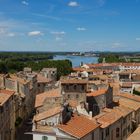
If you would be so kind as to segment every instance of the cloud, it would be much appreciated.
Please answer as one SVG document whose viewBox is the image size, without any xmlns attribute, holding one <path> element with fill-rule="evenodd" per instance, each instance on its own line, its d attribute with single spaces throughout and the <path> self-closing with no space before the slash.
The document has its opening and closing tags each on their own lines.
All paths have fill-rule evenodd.
<svg viewBox="0 0 140 140">
<path fill-rule="evenodd" d="M 120 48 L 121 46 L 122 45 L 118 42 L 114 42 L 113 44 L 112 42 L 112 47 L 110 48 Z"/>
<path fill-rule="evenodd" d="M 0 30 L 0 37 L 5 37 L 3 36 L 7 37 L 6 36 L 10 37 L 14 37 L 15 35 L 15 33 L 9 32 L 7 27 L 2 27 L 1 25 Z"/>
<path fill-rule="evenodd" d="M 86 28 L 82 27 L 78 27 L 77 30 L 78 31 L 86 31 Z"/>
<path fill-rule="evenodd" d="M 6 32 L 6 28 L 4 27 L 0 27 L 0 34 L 5 34 Z"/>
<path fill-rule="evenodd" d="M 57 21 L 62 19 L 59 17 L 52 16 L 41 14 L 36 13 L 32 13 L 32 15 L 40 17 L 49 19 L 53 20 L 57 20 Z"/>
<path fill-rule="evenodd" d="M 64 39 L 61 37 L 56 37 L 55 39 L 56 41 L 60 41 Z"/>
<path fill-rule="evenodd" d="M 58 41 L 64 40 L 63 39 L 63 38 L 66 33 L 67 32 L 62 31 L 58 31 L 60 32 L 56 31 L 55 32 L 53 31 L 51 32 L 50 33 L 55 36 L 55 40 Z"/>
<path fill-rule="evenodd" d="M 70 1 L 68 4 L 68 6 L 72 7 L 76 7 L 80 5 L 75 1 Z"/>
<path fill-rule="evenodd" d="M 33 32 L 28 32 L 28 36 L 38 36 L 43 35 L 43 33 L 39 31 L 31 31 Z"/>
<path fill-rule="evenodd" d="M 55 35 L 59 35 L 57 36 L 61 35 L 65 35 L 67 33 L 63 31 L 57 32 L 52 31 L 51 34 Z"/>
<path fill-rule="evenodd" d="M 136 38 L 136 41 L 140 41 L 140 38 Z"/>
<path fill-rule="evenodd" d="M 21 3 L 24 5 L 28 6 L 30 4 L 26 1 L 22 1 Z"/>
<path fill-rule="evenodd" d="M 7 36 L 10 37 L 14 37 L 15 35 L 15 33 L 8 33 Z"/>
</svg>

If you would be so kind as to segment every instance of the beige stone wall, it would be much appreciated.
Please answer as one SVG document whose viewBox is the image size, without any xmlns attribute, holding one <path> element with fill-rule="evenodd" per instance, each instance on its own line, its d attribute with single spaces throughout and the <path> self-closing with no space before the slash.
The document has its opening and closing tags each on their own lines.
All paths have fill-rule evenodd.
<svg viewBox="0 0 140 140">
<path fill-rule="evenodd" d="M 4 88 L 4 77 L 2 76 L 0 76 L 0 88 Z"/>
<path fill-rule="evenodd" d="M 122 137 L 123 139 L 127 139 L 127 137 L 131 134 L 132 126 L 132 113 L 130 113 L 130 114 L 123 118 L 122 121 Z"/>
<path fill-rule="evenodd" d="M 62 103 L 63 102 L 61 97 L 57 98 L 48 98 L 44 101 L 43 106 L 37 108 L 37 112 L 40 113 L 44 111 L 46 111 L 50 109 L 61 105 Z"/>
<path fill-rule="evenodd" d="M 109 86 L 107 92 L 106 96 L 105 94 L 106 98 L 106 106 L 107 106 L 112 103 L 113 99 L 113 88 Z"/>
<path fill-rule="evenodd" d="M 62 88 L 64 91 L 65 92 L 86 92 L 87 90 L 87 84 L 62 84 Z"/>
<path fill-rule="evenodd" d="M 0 108 L 0 126 L 1 126 L 0 128 L 1 140 L 14 140 L 15 138 L 15 126 L 14 121 L 15 123 L 14 110 L 14 102 L 12 97 L 1 107 Z"/>
<path fill-rule="evenodd" d="M 101 129 L 100 134 L 100 140 L 102 140 L 103 137 L 103 140 L 122 140 L 122 138 L 121 134 L 122 136 L 121 131 L 121 127 L 122 119 L 121 119 L 116 122 L 107 127 L 108 128 Z M 119 137 L 116 137 L 116 129 L 119 128 Z M 109 133 L 107 136 L 106 133 L 107 129 L 109 129 Z"/>
<path fill-rule="evenodd" d="M 135 115 L 136 125 L 137 127 L 139 123 L 140 125 L 140 110 L 139 108 L 136 112 L 135 110 Z"/>
<path fill-rule="evenodd" d="M 86 99 L 86 93 L 72 92 L 67 92 L 66 94 L 65 92 L 64 99 L 67 100 L 75 100 L 79 102 L 83 102 L 84 101 L 85 103 Z"/>
<path fill-rule="evenodd" d="M 8 90 L 9 89 L 16 91 L 16 86 L 17 86 L 15 81 L 14 81 L 10 79 L 7 79 L 6 77 L 5 82 L 5 86 Z"/>
<path fill-rule="evenodd" d="M 84 137 L 80 139 L 82 140 L 92 140 L 92 133 L 89 134 Z"/>
</svg>

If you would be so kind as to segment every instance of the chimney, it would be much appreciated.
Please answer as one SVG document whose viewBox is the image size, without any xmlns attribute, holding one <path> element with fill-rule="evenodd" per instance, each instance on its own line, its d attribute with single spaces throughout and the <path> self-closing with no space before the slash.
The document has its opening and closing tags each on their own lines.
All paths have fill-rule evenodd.
<svg viewBox="0 0 140 140">
<path fill-rule="evenodd" d="M 90 119 L 92 119 L 92 111 L 90 111 L 89 114 Z"/>
</svg>

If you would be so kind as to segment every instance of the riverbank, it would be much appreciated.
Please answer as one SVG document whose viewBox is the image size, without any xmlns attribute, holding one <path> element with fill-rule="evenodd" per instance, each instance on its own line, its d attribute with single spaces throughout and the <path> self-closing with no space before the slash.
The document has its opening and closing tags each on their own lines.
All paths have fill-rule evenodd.
<svg viewBox="0 0 140 140">
<path fill-rule="evenodd" d="M 63 60 L 67 59 L 71 61 L 72 62 L 72 66 L 75 67 L 80 65 L 82 63 L 80 62 L 85 63 L 98 63 L 98 57 L 84 56 L 80 56 L 66 55 L 55 55 L 53 59 L 54 60 Z"/>
</svg>

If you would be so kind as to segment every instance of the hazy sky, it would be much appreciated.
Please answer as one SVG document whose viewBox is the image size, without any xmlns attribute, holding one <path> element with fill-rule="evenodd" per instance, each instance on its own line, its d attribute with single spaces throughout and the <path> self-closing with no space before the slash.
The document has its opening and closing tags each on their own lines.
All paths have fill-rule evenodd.
<svg viewBox="0 0 140 140">
<path fill-rule="evenodd" d="M 0 50 L 7 51 L 140 51 L 140 0 L 71 0 L 22 0 L 0 0 Z"/>
</svg>

